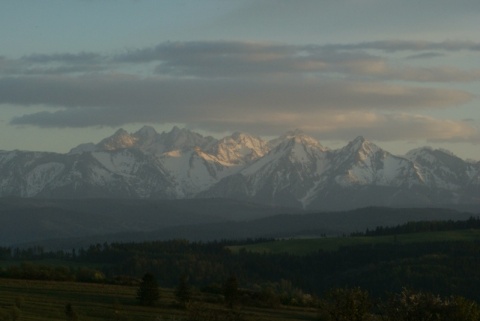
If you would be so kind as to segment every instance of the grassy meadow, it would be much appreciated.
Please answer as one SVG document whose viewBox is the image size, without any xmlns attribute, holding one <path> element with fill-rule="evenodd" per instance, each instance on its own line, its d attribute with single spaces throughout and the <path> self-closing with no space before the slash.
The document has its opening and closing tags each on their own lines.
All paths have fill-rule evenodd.
<svg viewBox="0 0 480 321">
<path fill-rule="evenodd" d="M 475 230 L 463 230 L 424 232 L 394 235 L 376 236 L 357 236 L 335 237 L 313 238 L 300 238 L 284 239 L 267 242 L 244 245 L 240 245 L 230 246 L 229 249 L 235 253 L 243 249 L 247 251 L 256 253 L 277 254 L 286 253 L 296 255 L 304 255 L 319 251 L 335 251 L 342 247 L 358 245 L 379 244 L 405 244 L 452 241 L 473 241 L 480 240 L 480 230 Z"/>
</svg>

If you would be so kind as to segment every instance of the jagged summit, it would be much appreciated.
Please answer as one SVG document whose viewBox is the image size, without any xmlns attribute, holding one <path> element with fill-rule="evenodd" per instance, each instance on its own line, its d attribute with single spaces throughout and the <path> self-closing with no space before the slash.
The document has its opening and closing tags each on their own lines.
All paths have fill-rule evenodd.
<svg viewBox="0 0 480 321">
<path fill-rule="evenodd" d="M 106 151 L 132 147 L 136 142 L 136 138 L 128 133 L 127 131 L 122 128 L 120 128 L 111 136 L 103 140 L 98 144 L 97 143 L 97 148 L 101 150 L 108 150 Z"/>
<path fill-rule="evenodd" d="M 360 162 L 365 160 L 371 157 L 375 154 L 381 154 L 386 153 L 382 149 L 373 143 L 369 141 L 362 136 L 358 136 L 353 140 L 351 141 L 345 146 L 333 152 L 341 159 L 351 159 L 355 162 Z"/>
<path fill-rule="evenodd" d="M 159 134 L 157 132 L 152 126 L 143 126 L 141 129 L 134 133 L 134 136 L 141 137 L 145 137 L 152 138 Z"/>
<path fill-rule="evenodd" d="M 185 128 L 181 129 L 175 125 L 169 133 L 163 132 L 160 134 L 160 138 L 164 146 L 166 151 L 169 151 L 178 149 L 183 150 L 192 148 L 197 147 L 204 148 L 217 140 L 212 137 L 204 137 L 197 133 Z"/>
<path fill-rule="evenodd" d="M 358 150 L 370 151 L 379 149 L 379 147 L 365 138 L 364 136 L 357 136 L 354 140 L 350 141 L 345 148 L 346 148 L 353 151 L 360 151 Z"/>
<path fill-rule="evenodd" d="M 268 142 L 269 147 L 272 149 L 276 148 L 280 145 L 283 146 L 279 148 L 285 148 L 286 145 L 291 145 L 296 143 L 298 144 L 302 144 L 306 146 L 312 146 L 326 152 L 327 148 L 323 147 L 318 140 L 306 134 L 300 129 L 294 129 L 296 130 L 286 132 L 285 134 Z"/>
</svg>

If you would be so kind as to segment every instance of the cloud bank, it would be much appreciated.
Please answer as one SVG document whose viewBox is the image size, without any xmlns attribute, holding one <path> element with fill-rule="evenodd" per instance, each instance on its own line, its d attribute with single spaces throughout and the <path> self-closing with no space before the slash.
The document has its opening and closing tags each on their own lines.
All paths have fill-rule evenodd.
<svg viewBox="0 0 480 321">
<path fill-rule="evenodd" d="M 407 140 L 423 139 L 441 141 L 474 141 L 478 135 L 472 122 L 438 119 L 426 114 L 434 111 L 456 108 L 475 99 L 474 95 L 453 85 L 480 81 L 480 70 L 466 70 L 454 65 L 432 64 L 425 68 L 410 61 L 443 59 L 458 52 L 480 55 L 480 43 L 454 42 L 382 41 L 347 44 L 305 45 L 219 41 L 192 42 L 167 42 L 151 47 L 110 54 L 82 52 L 78 53 L 33 54 L 17 59 L 0 58 L 0 104 L 16 105 L 23 114 L 12 119 L 10 124 L 46 127 L 60 127 L 118 126 L 138 122 L 179 123 L 211 131 L 243 130 L 262 135 L 276 134 L 288 128 L 300 128 L 328 139 L 347 139 L 360 134 L 379 140 Z M 30 112 L 28 106 L 44 106 L 45 112 Z"/>
</svg>

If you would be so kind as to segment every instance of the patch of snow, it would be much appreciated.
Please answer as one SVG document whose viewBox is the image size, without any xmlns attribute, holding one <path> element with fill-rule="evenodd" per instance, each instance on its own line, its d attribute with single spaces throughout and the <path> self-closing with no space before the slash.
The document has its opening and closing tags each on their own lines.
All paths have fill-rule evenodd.
<svg viewBox="0 0 480 321">
<path fill-rule="evenodd" d="M 133 155 L 127 150 L 123 150 L 115 153 L 109 152 L 96 152 L 92 153 L 92 156 L 109 171 L 113 173 L 133 174 L 138 165 L 137 161 Z"/>
<path fill-rule="evenodd" d="M 32 169 L 25 177 L 26 183 L 25 197 L 32 197 L 36 195 L 43 190 L 45 186 L 56 179 L 59 174 L 63 171 L 65 167 L 64 164 L 52 162 L 53 163 L 49 163 L 41 164 Z"/>
</svg>

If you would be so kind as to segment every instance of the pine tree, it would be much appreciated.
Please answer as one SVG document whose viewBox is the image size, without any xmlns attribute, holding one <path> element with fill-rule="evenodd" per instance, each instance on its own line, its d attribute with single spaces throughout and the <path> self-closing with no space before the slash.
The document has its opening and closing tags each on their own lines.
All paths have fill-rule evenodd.
<svg viewBox="0 0 480 321">
<path fill-rule="evenodd" d="M 236 277 L 237 276 L 231 275 L 233 276 L 229 277 L 224 285 L 224 293 L 225 301 L 227 305 L 229 308 L 233 308 L 238 299 L 238 281 Z"/>
<path fill-rule="evenodd" d="M 190 288 L 188 284 L 188 280 L 187 276 L 184 275 L 180 278 L 178 286 L 175 293 L 178 302 L 184 306 L 184 308 L 189 301 L 190 301 L 191 297 L 191 293 Z"/>
<path fill-rule="evenodd" d="M 146 273 L 143 277 L 141 283 L 137 292 L 137 298 L 140 304 L 147 306 L 152 306 L 158 301 L 160 297 L 158 285 L 157 281 L 154 275 L 150 273 Z"/>
</svg>

